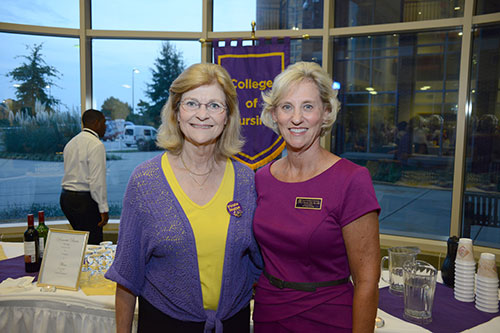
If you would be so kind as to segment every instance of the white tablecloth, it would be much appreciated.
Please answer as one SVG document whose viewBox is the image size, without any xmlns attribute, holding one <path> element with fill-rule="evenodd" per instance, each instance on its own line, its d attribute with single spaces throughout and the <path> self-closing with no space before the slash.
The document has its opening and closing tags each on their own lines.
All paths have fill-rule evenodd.
<svg viewBox="0 0 500 333">
<path fill-rule="evenodd" d="M 77 333 L 112 332 L 116 331 L 114 303 L 114 296 L 86 296 L 81 289 L 77 291 L 70 291 L 58 289 L 54 292 L 41 292 L 34 282 L 32 289 L 11 294 L 4 294 L 0 292 L 0 332 L 17 333 L 24 333 L 73 332 Z M 0 242 L 7 257 L 12 258 L 23 254 L 23 244 Z M 137 318 L 135 318 L 133 332 L 137 330 Z"/>
</svg>

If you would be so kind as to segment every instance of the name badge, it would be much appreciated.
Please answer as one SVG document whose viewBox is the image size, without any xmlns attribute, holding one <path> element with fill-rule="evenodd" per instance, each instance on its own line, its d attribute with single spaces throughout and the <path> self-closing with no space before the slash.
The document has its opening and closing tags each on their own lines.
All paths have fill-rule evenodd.
<svg viewBox="0 0 500 333">
<path fill-rule="evenodd" d="M 318 198 L 300 197 L 296 197 L 295 204 L 295 208 L 298 209 L 304 209 L 321 210 L 322 206 L 322 198 Z"/>
</svg>

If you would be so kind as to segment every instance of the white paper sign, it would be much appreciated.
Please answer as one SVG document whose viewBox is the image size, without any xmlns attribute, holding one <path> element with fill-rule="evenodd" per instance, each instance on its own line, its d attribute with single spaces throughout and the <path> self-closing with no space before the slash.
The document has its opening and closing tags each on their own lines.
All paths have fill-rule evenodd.
<svg viewBox="0 0 500 333">
<path fill-rule="evenodd" d="M 42 262 L 39 276 L 37 286 L 54 286 L 61 289 L 78 290 L 79 284 L 79 279 L 89 233 L 88 232 L 68 230 L 49 229 L 46 247 Z"/>
</svg>

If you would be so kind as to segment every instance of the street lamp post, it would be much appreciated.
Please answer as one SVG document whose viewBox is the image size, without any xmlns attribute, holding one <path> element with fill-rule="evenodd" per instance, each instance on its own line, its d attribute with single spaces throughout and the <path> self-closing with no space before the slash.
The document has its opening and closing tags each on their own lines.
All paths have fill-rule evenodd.
<svg viewBox="0 0 500 333">
<path fill-rule="evenodd" d="M 133 67 L 132 74 L 132 109 L 132 114 L 135 114 L 135 110 L 134 95 L 134 80 L 135 74 L 141 73 L 140 72 L 138 69 L 134 68 Z"/>
</svg>

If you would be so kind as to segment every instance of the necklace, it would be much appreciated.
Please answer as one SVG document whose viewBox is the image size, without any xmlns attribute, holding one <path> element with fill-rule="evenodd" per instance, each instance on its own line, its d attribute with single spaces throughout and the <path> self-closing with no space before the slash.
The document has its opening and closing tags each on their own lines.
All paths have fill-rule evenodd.
<svg viewBox="0 0 500 333">
<path fill-rule="evenodd" d="M 191 178 L 192 178 L 195 183 L 199 185 L 200 189 L 201 189 L 208 179 L 209 178 L 208 173 L 204 180 L 200 183 L 194 176 L 194 175 L 189 172 L 188 173 Z"/>
<path fill-rule="evenodd" d="M 191 174 L 193 175 L 200 176 L 205 176 L 209 174 L 213 171 L 213 164 L 212 167 L 207 172 L 203 173 L 196 173 L 192 171 L 192 170 L 188 168 L 183 159 L 182 154 L 180 154 L 180 158 L 184 168 Z"/>
<path fill-rule="evenodd" d="M 207 181 L 209 177 L 209 175 L 213 170 L 214 165 L 207 171 L 209 172 L 199 174 L 194 172 L 188 168 L 183 159 L 182 155 L 181 153 L 180 158 L 184 168 L 187 170 L 189 175 L 196 184 L 201 188 Z M 198 181 L 195 177 L 196 176 L 201 177 L 206 176 L 205 179 L 201 182 Z"/>
</svg>

